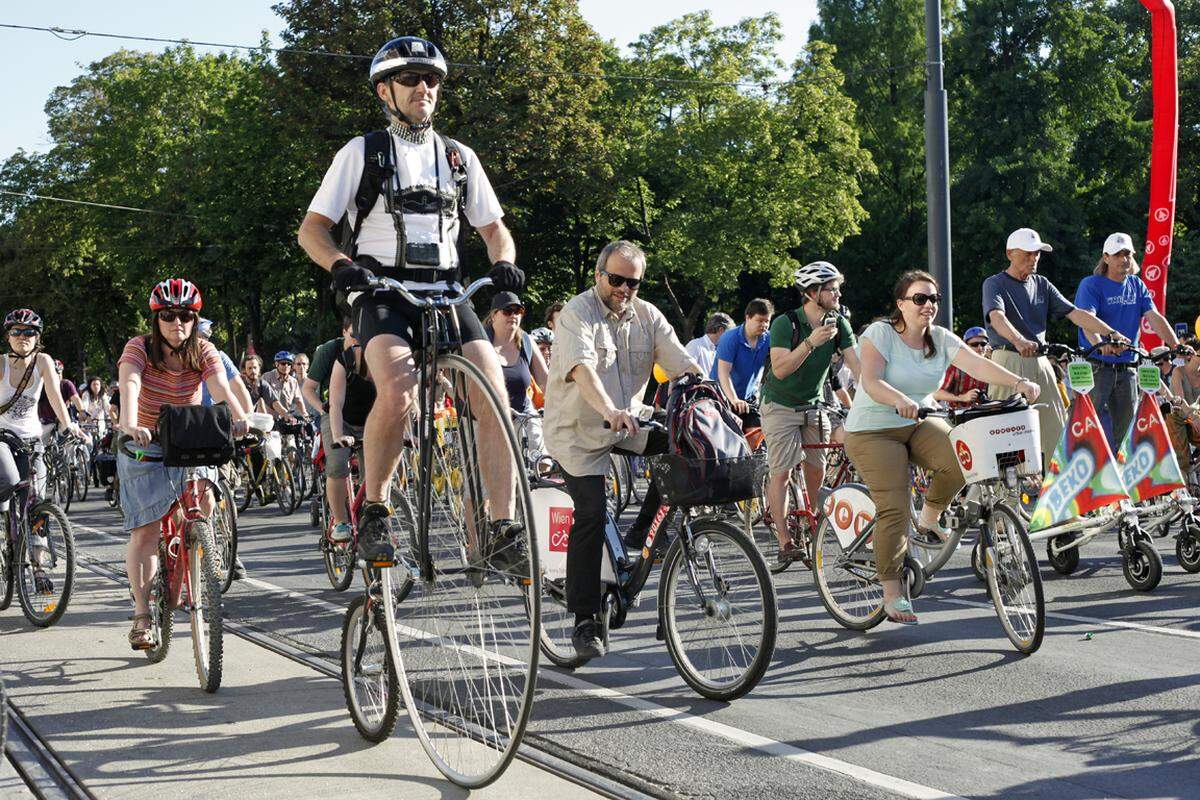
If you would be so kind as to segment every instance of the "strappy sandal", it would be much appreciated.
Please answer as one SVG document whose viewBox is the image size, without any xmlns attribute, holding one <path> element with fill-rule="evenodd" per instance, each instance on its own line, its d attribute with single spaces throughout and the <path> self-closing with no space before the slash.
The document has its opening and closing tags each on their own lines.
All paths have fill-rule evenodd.
<svg viewBox="0 0 1200 800">
<path fill-rule="evenodd" d="M 799 561 L 811 568 L 807 546 L 803 543 L 798 543 L 794 540 L 790 540 L 787 544 L 779 547 L 777 559 L 779 564 L 791 563 L 795 561 Z"/>
<path fill-rule="evenodd" d="M 131 648 L 135 651 L 142 651 L 154 648 L 154 643 L 150 624 L 152 615 L 148 614 L 137 614 L 133 615 L 132 620 L 134 624 L 128 636 L 128 638 Z M 139 627 L 138 623 L 143 620 L 146 624 L 145 627 Z"/>
<path fill-rule="evenodd" d="M 888 621 L 897 624 L 909 626 L 914 626 L 919 623 L 909 599 L 903 597 L 889 603 L 885 603 L 883 607 Z M 911 619 L 903 619 L 902 614 L 911 617 Z"/>
</svg>

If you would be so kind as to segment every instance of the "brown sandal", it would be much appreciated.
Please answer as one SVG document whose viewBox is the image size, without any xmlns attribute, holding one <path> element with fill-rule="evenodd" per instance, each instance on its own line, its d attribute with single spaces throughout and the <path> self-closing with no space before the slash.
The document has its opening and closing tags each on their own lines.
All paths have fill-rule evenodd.
<svg viewBox="0 0 1200 800">
<path fill-rule="evenodd" d="M 135 614 L 132 618 L 134 625 L 129 634 L 128 639 L 132 649 L 136 651 L 142 651 L 154 648 L 154 643 L 150 625 L 151 615 L 147 614 Z M 139 621 L 145 621 L 145 627 L 138 627 Z"/>
</svg>

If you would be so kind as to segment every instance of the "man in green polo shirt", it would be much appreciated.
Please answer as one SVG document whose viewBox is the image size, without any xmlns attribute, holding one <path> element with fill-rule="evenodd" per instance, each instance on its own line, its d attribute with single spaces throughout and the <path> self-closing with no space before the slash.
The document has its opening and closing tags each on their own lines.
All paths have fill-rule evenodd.
<svg viewBox="0 0 1200 800">
<path fill-rule="evenodd" d="M 810 503 L 817 504 L 825 470 L 825 449 L 804 450 L 804 445 L 828 443 L 831 425 L 823 410 L 796 410 L 819 401 L 835 355 L 840 351 L 856 379 L 860 369 L 855 338 L 847 319 L 838 313 L 843 276 L 830 262 L 816 261 L 797 270 L 795 281 L 803 296 L 800 309 L 777 316 L 770 329 L 770 349 L 762 385 L 762 427 L 767 447 L 770 476 L 767 489 L 767 507 L 779 541 L 781 562 L 806 557 L 805 543 L 794 542 L 787 528 L 787 488 L 793 469 L 802 462 L 805 484 Z"/>
</svg>

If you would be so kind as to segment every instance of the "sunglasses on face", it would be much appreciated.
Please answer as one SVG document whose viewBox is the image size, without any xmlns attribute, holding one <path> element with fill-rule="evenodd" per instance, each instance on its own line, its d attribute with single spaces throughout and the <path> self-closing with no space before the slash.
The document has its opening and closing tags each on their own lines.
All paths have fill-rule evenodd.
<svg viewBox="0 0 1200 800">
<path fill-rule="evenodd" d="M 630 278 L 612 273 L 602 270 L 602 274 L 606 276 L 610 287 L 618 288 L 626 284 L 631 290 L 636 291 L 643 279 L 637 278 Z"/>
<path fill-rule="evenodd" d="M 189 310 L 166 310 L 158 312 L 158 318 L 162 321 L 169 323 L 173 323 L 177 321 L 181 321 L 186 324 L 195 321 L 196 317 L 195 313 Z"/>
<path fill-rule="evenodd" d="M 967 345 L 975 349 L 985 349 L 987 346 L 987 342 L 972 342 Z"/>
<path fill-rule="evenodd" d="M 525 310 L 523 306 L 513 305 L 501 309 L 501 313 L 509 316 L 522 315 L 524 314 Z"/>
<path fill-rule="evenodd" d="M 36 329 L 22 328 L 14 328 L 9 330 L 9 335 L 24 338 L 36 337 L 40 334 Z"/>
<path fill-rule="evenodd" d="M 939 294 L 914 293 L 914 294 L 903 299 L 908 300 L 919 306 L 923 306 L 929 303 L 939 304 L 943 297 Z"/>
<path fill-rule="evenodd" d="M 435 88 L 439 86 L 441 82 L 441 77 L 435 73 L 402 72 L 393 76 L 392 80 L 397 83 L 405 87 L 411 88 L 416 86 L 423 81 L 430 88 Z"/>
</svg>

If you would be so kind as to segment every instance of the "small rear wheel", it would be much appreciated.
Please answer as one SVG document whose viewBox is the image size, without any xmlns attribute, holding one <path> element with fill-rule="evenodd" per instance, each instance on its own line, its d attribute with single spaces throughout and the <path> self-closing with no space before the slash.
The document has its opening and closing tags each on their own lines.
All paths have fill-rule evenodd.
<svg viewBox="0 0 1200 800">
<path fill-rule="evenodd" d="M 1047 544 L 1047 557 L 1050 564 L 1055 571 L 1062 575 L 1069 575 L 1077 570 L 1080 560 L 1080 555 L 1078 546 L 1071 547 L 1055 552 L 1056 548 L 1064 546 L 1074 541 L 1076 537 L 1072 532 L 1051 538 Z"/>
<path fill-rule="evenodd" d="M 844 552 L 833 525 L 827 518 L 823 517 L 813 546 L 813 577 L 821 601 L 834 620 L 847 629 L 864 631 L 879 625 L 885 617 L 882 588 L 878 581 L 873 553 L 865 548 L 851 553 Z"/>
<path fill-rule="evenodd" d="M 355 726 L 362 737 L 372 742 L 381 742 L 389 738 L 396 724 L 401 694 L 397 676 L 383 629 L 384 619 L 381 605 L 374 602 L 368 603 L 365 595 L 358 595 L 351 603 L 345 615 L 342 629 L 341 648 L 342 683 L 347 706 Z"/>
<path fill-rule="evenodd" d="M 1163 573 L 1163 564 L 1161 556 L 1148 538 L 1138 534 L 1130 547 L 1123 551 L 1123 573 L 1130 586 L 1137 591 L 1147 592 L 1153 590 L 1160 583 Z"/>
<path fill-rule="evenodd" d="M 762 679 L 774 650 L 777 632 L 777 604 L 774 588 L 763 556 L 741 531 L 727 521 L 705 520 L 692 525 L 691 559 L 687 558 L 681 537 L 676 538 L 665 557 L 659 595 L 659 616 L 670 656 L 683 679 L 696 692 L 709 699 L 729 702 L 747 693 Z"/>
</svg>

